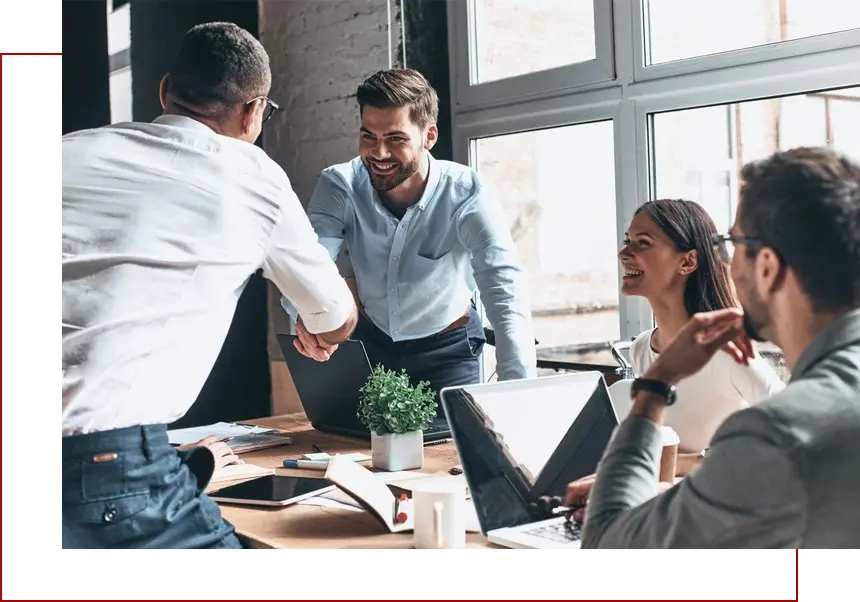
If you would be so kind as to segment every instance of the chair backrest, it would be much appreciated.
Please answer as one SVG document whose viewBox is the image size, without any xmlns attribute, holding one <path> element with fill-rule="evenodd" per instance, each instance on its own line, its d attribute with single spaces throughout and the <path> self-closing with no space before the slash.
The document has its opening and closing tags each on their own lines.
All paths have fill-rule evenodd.
<svg viewBox="0 0 860 602">
<path fill-rule="evenodd" d="M 609 395 L 616 412 L 619 422 L 623 421 L 627 416 L 632 406 L 631 391 L 632 384 L 634 379 L 624 379 L 613 383 L 608 389 Z"/>
</svg>

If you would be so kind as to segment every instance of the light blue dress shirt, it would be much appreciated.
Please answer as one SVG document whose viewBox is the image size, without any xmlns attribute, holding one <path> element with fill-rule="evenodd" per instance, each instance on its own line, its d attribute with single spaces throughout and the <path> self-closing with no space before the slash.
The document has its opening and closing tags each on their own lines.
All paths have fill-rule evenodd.
<svg viewBox="0 0 860 602">
<path fill-rule="evenodd" d="M 529 301 L 519 256 L 497 200 L 489 197 L 476 172 L 465 166 L 433 158 L 428 151 L 429 170 L 427 186 L 418 203 L 409 208 L 400 221 L 383 206 L 360 158 L 324 169 L 307 209 L 311 224 L 334 260 L 346 241 L 353 270 L 343 275 L 356 278 L 360 301 L 368 318 L 396 342 L 432 336 L 463 316 L 477 287 L 496 336 L 497 373 L 500 380 L 523 378 L 536 375 L 536 358 Z M 282 305 L 295 319 L 295 312 L 283 298 Z"/>
</svg>

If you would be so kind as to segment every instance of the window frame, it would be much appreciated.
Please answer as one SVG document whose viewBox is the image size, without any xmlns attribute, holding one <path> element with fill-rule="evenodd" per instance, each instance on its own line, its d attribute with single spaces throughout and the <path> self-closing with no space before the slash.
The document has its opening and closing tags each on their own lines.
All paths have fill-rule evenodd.
<svg viewBox="0 0 860 602">
<path fill-rule="evenodd" d="M 449 50 L 454 70 L 452 81 L 456 90 L 453 95 L 458 108 L 464 110 L 492 106 L 512 99 L 539 98 L 590 85 L 610 82 L 615 78 L 612 33 L 612 2 L 605 0 L 593 0 L 595 28 L 595 59 L 481 83 L 472 83 L 476 77 L 478 68 L 477 37 L 477 27 L 475 13 L 476 0 L 448 0 Z"/>
<path fill-rule="evenodd" d="M 706 71 L 720 70 L 736 66 L 775 61 L 851 47 L 860 45 L 860 29 L 852 29 L 727 51 L 650 65 L 646 64 L 646 51 L 647 37 L 644 3 L 649 0 L 624 0 L 630 2 L 630 12 L 633 22 L 634 81 L 641 82 Z"/>
<path fill-rule="evenodd" d="M 451 85 L 453 160 L 470 166 L 472 139 L 608 119 L 614 119 L 617 244 L 620 249 L 627 226 L 638 206 L 654 198 L 656 179 L 653 172 L 652 114 L 814 92 L 860 85 L 860 29 L 830 34 L 645 67 L 641 0 L 604 0 L 611 8 L 611 29 L 607 32 L 596 31 L 596 40 L 611 39 L 614 77 L 608 80 L 584 82 L 571 79 L 572 85 L 555 89 L 552 71 L 470 86 L 467 71 L 463 80 L 463 39 L 462 16 L 464 1 L 449 0 L 449 37 Z M 627 340 L 653 326 L 653 316 L 644 298 L 619 296 L 621 340 Z M 536 84 L 527 94 L 524 81 Z M 507 81 L 508 87 L 484 87 Z M 619 267 L 619 293 L 622 272 Z"/>
</svg>

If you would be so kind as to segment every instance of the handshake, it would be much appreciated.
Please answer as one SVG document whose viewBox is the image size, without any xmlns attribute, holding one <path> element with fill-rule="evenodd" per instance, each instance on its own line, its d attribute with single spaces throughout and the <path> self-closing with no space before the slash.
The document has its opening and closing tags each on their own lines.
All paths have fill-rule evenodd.
<svg viewBox="0 0 860 602">
<path fill-rule="evenodd" d="M 337 350 L 339 344 L 331 344 L 324 340 L 322 335 L 310 333 L 305 326 L 300 317 L 297 322 L 297 333 L 298 337 L 294 340 L 294 346 L 302 355 L 320 362 L 328 361 L 333 353 Z"/>
</svg>

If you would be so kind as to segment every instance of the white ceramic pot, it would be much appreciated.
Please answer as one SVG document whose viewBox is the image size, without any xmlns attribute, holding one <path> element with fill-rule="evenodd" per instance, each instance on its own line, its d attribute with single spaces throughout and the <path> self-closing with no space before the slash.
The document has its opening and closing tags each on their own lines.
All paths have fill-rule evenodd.
<svg viewBox="0 0 860 602">
<path fill-rule="evenodd" d="M 387 471 L 396 471 L 418 469 L 423 467 L 424 452 L 422 431 L 416 430 L 409 433 L 377 435 L 374 431 L 371 435 L 372 463 L 375 468 Z"/>
</svg>

